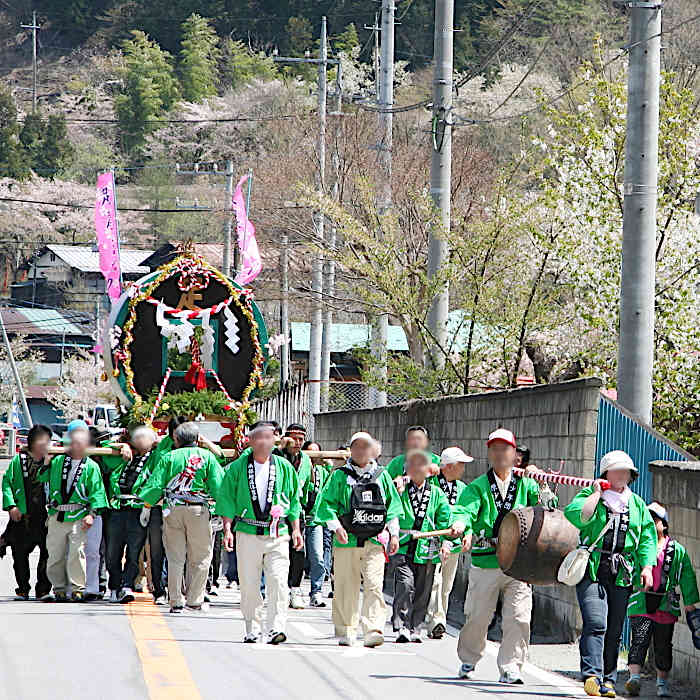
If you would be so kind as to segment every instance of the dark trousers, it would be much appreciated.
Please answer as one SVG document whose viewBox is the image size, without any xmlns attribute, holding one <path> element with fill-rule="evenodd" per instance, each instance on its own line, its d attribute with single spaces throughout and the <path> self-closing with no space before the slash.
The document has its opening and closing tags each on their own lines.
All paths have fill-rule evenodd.
<svg viewBox="0 0 700 700">
<path fill-rule="evenodd" d="M 151 570 L 151 576 L 154 589 L 154 596 L 159 597 L 165 595 L 164 574 L 164 562 L 165 558 L 163 540 L 162 527 L 163 523 L 162 510 L 162 506 L 155 506 L 151 508 L 151 514 L 147 530 L 147 535 L 149 544 L 150 554 L 149 566 Z"/>
<path fill-rule="evenodd" d="M 398 554 L 393 557 L 394 563 L 394 595 L 392 621 L 394 631 L 406 628 L 412 631 L 417 630 L 425 620 L 432 589 L 435 567 L 434 563 L 418 564 L 413 561 L 413 557 L 405 554 Z"/>
<path fill-rule="evenodd" d="M 617 666 L 622 630 L 626 615 L 628 600 L 631 593 L 631 587 L 618 587 L 609 577 L 601 581 L 592 582 L 588 573 L 576 587 L 578 600 L 583 620 L 583 628 L 580 640 L 580 665 L 583 678 L 593 677 L 614 683 L 617 679 Z"/>
<path fill-rule="evenodd" d="M 146 540 L 146 529 L 140 523 L 140 510 L 133 508 L 124 508 L 110 513 L 109 524 L 109 535 L 107 539 L 107 567 L 109 575 L 108 585 L 111 590 L 119 590 L 126 587 L 133 589 L 134 583 L 139 571 L 139 556 Z M 125 564 L 122 568 L 122 561 L 126 549 Z"/>
<path fill-rule="evenodd" d="M 40 597 L 47 594 L 51 591 L 51 585 L 46 572 L 48 556 L 46 545 L 47 530 L 45 525 L 46 513 L 44 512 L 43 517 L 39 514 L 34 515 L 28 522 L 26 515 L 17 523 L 10 521 L 7 536 L 10 542 L 13 559 L 13 565 L 17 586 L 17 593 L 23 595 L 29 595 L 30 589 L 30 576 L 29 557 L 35 546 L 39 548 L 39 559 L 37 567 L 37 579 L 35 588 L 36 596 Z"/>
<path fill-rule="evenodd" d="M 289 567 L 288 584 L 290 588 L 296 588 L 300 586 L 303 577 L 306 553 L 304 547 L 299 551 L 295 550 L 290 539 L 289 544 L 289 558 L 290 562 Z M 303 543 L 305 541 L 304 532 L 305 528 L 300 518 L 300 526 Z"/>
<path fill-rule="evenodd" d="M 644 666 L 649 648 L 653 638 L 655 667 L 660 671 L 669 672 L 672 667 L 672 645 L 675 623 L 658 623 L 645 616 L 632 616 L 630 620 L 632 636 L 629 652 L 628 663 Z"/>
<path fill-rule="evenodd" d="M 218 584 L 221 568 L 223 531 L 219 531 L 213 534 L 212 558 L 206 586 L 207 592 L 210 592 L 212 588 L 218 588 Z"/>
</svg>

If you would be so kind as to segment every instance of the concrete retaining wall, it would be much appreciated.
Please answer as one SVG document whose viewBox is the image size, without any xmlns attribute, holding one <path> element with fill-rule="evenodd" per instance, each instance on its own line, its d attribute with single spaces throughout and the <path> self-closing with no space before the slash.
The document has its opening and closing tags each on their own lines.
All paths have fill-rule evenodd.
<svg viewBox="0 0 700 700">
<path fill-rule="evenodd" d="M 383 443 L 383 463 L 402 452 L 405 431 L 408 426 L 418 424 L 426 426 L 431 433 L 433 450 L 438 453 L 447 446 L 458 445 L 475 458 L 465 475 L 465 480 L 470 481 L 487 469 L 485 439 L 490 432 L 500 426 L 513 430 L 518 441 L 527 443 L 531 449 L 533 463 L 543 467 L 558 468 L 560 460 L 565 459 L 564 470 L 570 475 L 593 477 L 600 381 L 594 377 L 553 385 L 543 385 L 504 391 L 406 403 L 381 409 L 371 409 L 318 414 L 315 418 L 315 439 L 325 448 L 331 449 L 346 443 L 352 433 L 360 429 L 367 430 Z M 559 585 L 536 588 L 532 630 L 537 634 L 549 634 L 563 641 L 574 641 L 582 627 L 574 589 Z M 462 610 L 466 587 L 468 566 L 461 566 L 451 597 L 449 616 L 455 623 L 464 618 Z M 566 505 L 575 491 L 569 488 L 561 488 L 559 501 Z"/>
</svg>

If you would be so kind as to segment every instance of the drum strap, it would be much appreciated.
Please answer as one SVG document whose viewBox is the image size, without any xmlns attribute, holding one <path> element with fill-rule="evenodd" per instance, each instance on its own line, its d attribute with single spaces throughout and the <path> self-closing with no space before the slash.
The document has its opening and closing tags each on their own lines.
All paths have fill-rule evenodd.
<svg viewBox="0 0 700 700">
<path fill-rule="evenodd" d="M 418 489 L 413 482 L 409 482 L 407 489 L 410 501 L 414 514 L 414 520 L 413 529 L 419 531 L 421 530 L 426 516 L 430 501 L 431 495 L 431 488 L 427 481 L 423 485 L 422 494 L 420 494 Z M 417 540 L 413 540 L 408 547 L 408 554 L 411 559 L 414 557 L 417 547 Z"/>
<path fill-rule="evenodd" d="M 448 482 L 442 473 L 438 473 L 438 481 L 439 485 L 446 496 L 450 506 L 454 506 L 456 504 L 457 492 L 457 486 L 455 481 Z"/>
<path fill-rule="evenodd" d="M 497 483 L 493 469 L 489 469 L 487 473 L 487 477 L 489 481 L 491 493 L 495 503 L 498 514 L 492 529 L 492 537 L 497 538 L 502 520 L 512 509 L 515 503 L 518 485 L 520 478 L 512 474 L 505 498 L 503 498 Z"/>
<path fill-rule="evenodd" d="M 657 588 L 646 593 L 646 608 L 647 612 L 652 614 L 657 611 L 662 599 L 666 592 L 666 588 L 668 581 L 675 553 L 675 540 L 669 539 L 667 543 L 662 564 L 660 580 Z"/>
</svg>

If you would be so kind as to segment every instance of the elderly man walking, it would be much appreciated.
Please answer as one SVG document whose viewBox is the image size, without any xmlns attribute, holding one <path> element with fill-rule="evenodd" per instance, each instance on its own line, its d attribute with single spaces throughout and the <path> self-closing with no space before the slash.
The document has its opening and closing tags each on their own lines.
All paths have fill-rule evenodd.
<svg viewBox="0 0 700 700">
<path fill-rule="evenodd" d="M 165 549 L 168 560 L 168 589 L 171 614 L 182 613 L 185 603 L 189 610 L 202 611 L 206 584 L 212 553 L 212 534 L 209 501 L 216 498 L 223 478 L 223 470 L 211 451 L 198 446 L 199 430 L 195 423 L 187 422 L 178 426 L 174 432 L 174 449 L 159 461 L 149 479 L 137 494 L 148 509 L 164 498 L 163 512 Z M 187 560 L 186 601 L 183 596 L 182 585 Z"/>
</svg>

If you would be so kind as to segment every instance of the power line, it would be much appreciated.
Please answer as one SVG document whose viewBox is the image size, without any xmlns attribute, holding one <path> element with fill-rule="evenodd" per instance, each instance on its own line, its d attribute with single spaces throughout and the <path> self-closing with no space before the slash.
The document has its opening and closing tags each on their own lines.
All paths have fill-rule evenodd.
<svg viewBox="0 0 700 700">
<path fill-rule="evenodd" d="M 149 208 L 136 208 L 120 207 L 117 212 L 167 213 L 182 213 L 186 214 L 195 213 L 206 213 L 227 212 L 231 209 L 171 209 Z M 53 206 L 63 208 L 88 209 L 94 209 L 95 205 L 89 205 L 70 203 L 62 203 L 4 197 L 0 197 L 0 201 L 29 204 L 43 206 Z"/>
</svg>

